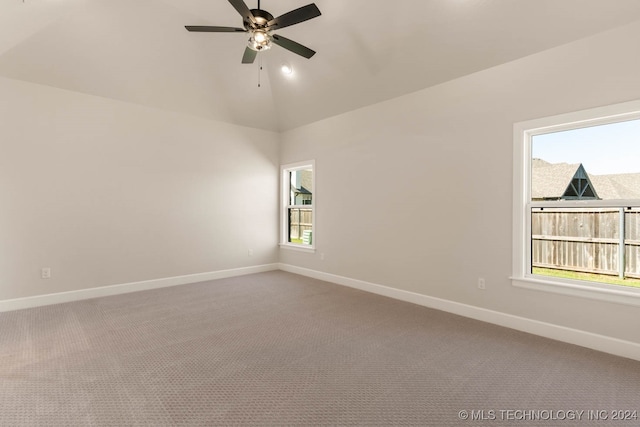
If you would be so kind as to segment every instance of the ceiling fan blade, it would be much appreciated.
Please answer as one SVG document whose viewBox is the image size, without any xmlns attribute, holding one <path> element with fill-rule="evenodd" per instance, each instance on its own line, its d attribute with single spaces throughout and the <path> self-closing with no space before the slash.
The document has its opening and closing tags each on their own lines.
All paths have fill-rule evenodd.
<svg viewBox="0 0 640 427">
<path fill-rule="evenodd" d="M 290 51 L 306 58 L 311 58 L 316 52 L 294 41 L 278 35 L 274 34 L 270 36 L 274 43 Z"/>
<path fill-rule="evenodd" d="M 254 62 L 258 52 L 248 47 L 246 47 L 243 55 L 242 62 L 244 64 L 251 64 Z"/>
<path fill-rule="evenodd" d="M 246 4 L 243 0 L 228 0 L 230 4 L 234 7 L 243 18 L 243 21 L 252 23 L 255 26 L 257 23 L 255 18 L 250 10 Z"/>
<path fill-rule="evenodd" d="M 191 32 L 246 32 L 246 30 L 242 28 L 227 27 L 213 26 L 185 26 L 186 29 Z"/>
<path fill-rule="evenodd" d="M 316 17 L 322 14 L 316 5 L 312 3 L 284 14 L 275 18 L 267 23 L 267 27 L 273 30 L 275 30 L 296 24 Z"/>
</svg>

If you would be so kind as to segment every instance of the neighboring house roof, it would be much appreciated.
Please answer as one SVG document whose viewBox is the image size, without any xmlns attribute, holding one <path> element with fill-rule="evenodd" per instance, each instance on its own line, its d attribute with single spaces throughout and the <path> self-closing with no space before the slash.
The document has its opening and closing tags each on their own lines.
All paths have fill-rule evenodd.
<svg viewBox="0 0 640 427">
<path fill-rule="evenodd" d="M 595 175 L 589 175 L 593 184 L 597 191 L 600 198 L 605 200 L 616 199 L 640 199 L 640 173 L 629 173 L 625 174 Z"/>
<path fill-rule="evenodd" d="M 550 163 L 540 159 L 532 159 L 532 192 L 531 196 L 533 200 L 557 200 L 562 198 L 572 179 L 579 170 L 581 164 Z M 620 199 L 640 199 L 640 173 L 597 175 L 590 174 L 585 171 L 599 199 L 607 200 Z"/>
<path fill-rule="evenodd" d="M 292 185 L 296 192 L 303 194 L 312 194 L 313 190 L 312 185 L 313 187 L 312 171 L 306 170 L 301 170 L 297 172 L 299 174 L 298 181 L 296 185 Z"/>
<path fill-rule="evenodd" d="M 307 190 L 304 186 L 302 186 L 299 188 L 293 187 L 292 185 L 292 187 L 297 194 L 312 194 L 311 192 Z"/>
<path fill-rule="evenodd" d="M 553 164 L 540 159 L 533 159 L 532 164 L 531 178 L 532 186 L 532 192 L 531 196 L 533 200 L 556 199 L 560 199 L 563 195 L 576 172 L 581 164 L 573 164 L 561 163 Z"/>
</svg>

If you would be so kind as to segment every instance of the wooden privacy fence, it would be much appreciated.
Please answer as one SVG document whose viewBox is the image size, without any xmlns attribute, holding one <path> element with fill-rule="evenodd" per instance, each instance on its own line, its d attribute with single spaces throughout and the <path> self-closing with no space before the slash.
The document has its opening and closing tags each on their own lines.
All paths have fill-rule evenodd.
<svg viewBox="0 0 640 427">
<path fill-rule="evenodd" d="M 289 239 L 292 240 L 302 239 L 305 231 L 312 231 L 312 209 L 292 208 L 289 211 Z"/>
<path fill-rule="evenodd" d="M 640 278 L 640 210 L 629 208 L 594 209 L 576 208 L 533 208 L 531 213 L 532 253 L 532 266 L 566 270 Z"/>
</svg>

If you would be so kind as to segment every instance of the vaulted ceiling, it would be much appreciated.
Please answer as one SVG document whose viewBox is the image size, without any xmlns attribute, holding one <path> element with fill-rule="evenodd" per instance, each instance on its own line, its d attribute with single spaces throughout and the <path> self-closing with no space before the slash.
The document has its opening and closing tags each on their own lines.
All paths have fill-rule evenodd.
<svg viewBox="0 0 640 427">
<path fill-rule="evenodd" d="M 636 0 L 315 0 L 322 16 L 276 32 L 319 52 L 309 60 L 276 46 L 260 55 L 253 65 L 240 64 L 247 39 L 246 33 L 189 33 L 184 25 L 212 25 L 242 27 L 242 19 L 227 0 L 0 0 L 0 76 L 52 87 L 274 131 L 282 131 L 431 86 L 566 43 L 640 19 L 640 1 Z M 313 0 L 261 0 L 261 7 L 276 16 L 308 4 Z M 279 69 L 286 62 L 295 69 L 292 76 L 284 76 Z M 249 8 L 257 8 L 257 0 L 246 0 Z"/>
</svg>

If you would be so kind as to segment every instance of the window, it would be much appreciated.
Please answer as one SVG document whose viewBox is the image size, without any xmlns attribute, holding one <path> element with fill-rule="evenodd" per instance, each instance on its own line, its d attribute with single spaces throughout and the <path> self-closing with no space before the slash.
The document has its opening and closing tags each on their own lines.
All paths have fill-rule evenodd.
<svg viewBox="0 0 640 427">
<path fill-rule="evenodd" d="M 282 196 L 283 203 L 281 225 L 281 246 L 306 250 L 313 250 L 315 245 L 314 224 L 315 185 L 315 166 L 313 161 L 299 163 L 282 166 L 281 170 Z"/>
<path fill-rule="evenodd" d="M 514 126 L 513 285 L 521 287 L 640 305 L 640 101 L 626 103 L 520 123 Z"/>
</svg>

